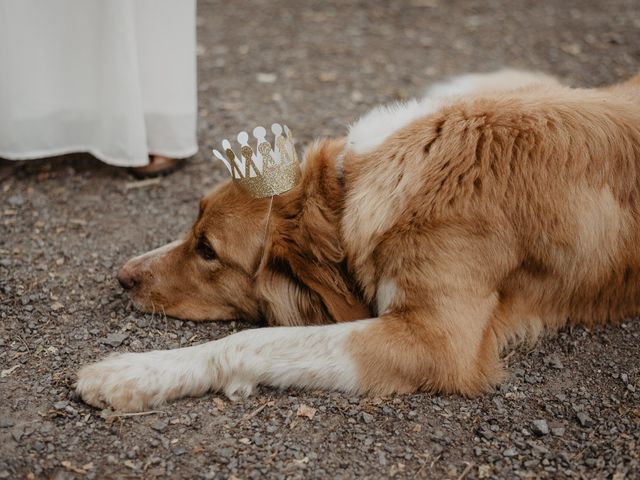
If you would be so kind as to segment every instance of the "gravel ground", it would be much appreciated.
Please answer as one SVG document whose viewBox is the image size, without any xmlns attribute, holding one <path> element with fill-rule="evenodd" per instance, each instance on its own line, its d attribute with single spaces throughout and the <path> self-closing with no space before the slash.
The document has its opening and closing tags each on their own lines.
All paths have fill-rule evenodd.
<svg viewBox="0 0 640 480">
<path fill-rule="evenodd" d="M 422 394 L 381 398 L 358 398 L 336 393 L 262 390 L 253 398 L 233 403 L 217 395 L 179 401 L 143 416 L 123 416 L 86 407 L 71 392 L 77 367 L 115 351 L 134 351 L 197 344 L 250 326 L 243 323 L 192 323 L 136 312 L 113 278 L 117 266 L 131 256 L 176 238 L 196 216 L 198 198 L 224 177 L 221 168 L 210 161 L 208 151 L 220 138 L 257 124 L 285 119 L 303 143 L 316 136 L 344 134 L 346 125 L 375 104 L 419 94 L 429 82 L 466 71 L 486 71 L 507 65 L 544 70 L 577 85 L 598 85 L 620 80 L 640 70 L 640 5 L 637 0 L 539 2 L 532 0 L 415 0 L 410 2 L 358 1 L 254 1 L 200 1 L 198 17 L 199 52 L 200 154 L 179 172 L 157 182 L 137 183 L 124 172 L 82 155 L 22 163 L 0 162 L 0 478 L 333 478 L 378 477 L 463 478 L 563 477 L 623 479 L 640 478 L 640 322 L 632 320 L 594 333 L 576 328 L 507 355 L 512 375 L 497 392 L 472 400 Z"/>
</svg>

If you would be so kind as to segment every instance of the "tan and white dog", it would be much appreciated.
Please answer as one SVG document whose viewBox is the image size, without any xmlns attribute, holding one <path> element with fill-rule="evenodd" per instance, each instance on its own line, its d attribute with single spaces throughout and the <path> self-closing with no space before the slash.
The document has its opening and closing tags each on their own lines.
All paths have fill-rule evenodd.
<svg viewBox="0 0 640 480">
<path fill-rule="evenodd" d="M 620 85 L 601 89 L 571 89 L 544 75 L 505 71 L 486 75 L 468 75 L 432 89 L 423 100 L 374 110 L 352 126 L 347 139 L 318 141 L 306 150 L 301 184 L 274 199 L 270 222 L 266 222 L 270 199 L 252 199 L 231 182 L 222 184 L 201 201 L 199 217 L 184 239 L 129 261 L 117 274 L 141 310 L 162 309 L 169 315 L 191 320 L 264 319 L 274 328 L 249 329 L 216 341 L 182 349 L 116 355 L 80 369 L 76 390 L 87 403 L 128 411 L 141 410 L 181 397 L 219 390 L 231 397 L 250 394 L 258 384 L 280 387 L 307 387 L 380 394 L 421 390 L 474 395 L 489 389 L 504 377 L 499 354 L 511 342 L 534 338 L 542 331 L 554 331 L 568 322 L 591 326 L 640 314 L 640 76 Z"/>
</svg>

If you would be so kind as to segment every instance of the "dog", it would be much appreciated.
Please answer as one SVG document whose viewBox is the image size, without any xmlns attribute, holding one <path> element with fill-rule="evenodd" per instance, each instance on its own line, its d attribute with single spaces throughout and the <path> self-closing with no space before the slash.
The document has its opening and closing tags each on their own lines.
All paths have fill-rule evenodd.
<svg viewBox="0 0 640 480">
<path fill-rule="evenodd" d="M 305 151 L 301 183 L 271 200 L 251 198 L 230 181 L 217 187 L 201 201 L 198 218 L 185 238 L 126 262 L 117 277 L 141 311 L 162 309 L 167 315 L 190 320 L 243 319 L 267 323 L 271 328 L 248 329 L 212 342 L 180 349 L 114 355 L 78 371 L 77 393 L 90 405 L 137 412 L 177 398 L 219 391 L 231 398 L 248 395 L 258 386 L 316 388 L 380 395 L 425 391 L 473 396 L 491 389 L 506 376 L 499 356 L 506 347 L 571 324 L 593 327 L 640 314 L 640 75 L 620 85 L 597 89 L 570 89 L 547 75 L 507 70 L 485 75 L 467 75 L 431 89 L 424 99 L 374 110 L 352 125 L 346 138 L 316 141 Z"/>
</svg>

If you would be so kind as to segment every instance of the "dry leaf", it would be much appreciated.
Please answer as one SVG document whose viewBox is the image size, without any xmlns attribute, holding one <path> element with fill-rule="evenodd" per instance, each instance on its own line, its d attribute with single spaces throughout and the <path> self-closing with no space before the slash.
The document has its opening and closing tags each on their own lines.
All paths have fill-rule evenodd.
<svg viewBox="0 0 640 480">
<path fill-rule="evenodd" d="M 319 76 L 320 81 L 325 82 L 331 82 L 336 80 L 337 78 L 337 73 L 334 71 L 330 71 L 326 72 L 321 72 Z"/>
<path fill-rule="evenodd" d="M 307 417 L 309 420 L 313 419 L 317 410 L 316 409 L 304 404 L 301 404 L 296 412 L 297 416 Z"/>
<path fill-rule="evenodd" d="M 213 402 L 217 409 L 221 412 L 225 410 L 225 402 L 221 399 L 217 397 L 214 397 Z"/>
<path fill-rule="evenodd" d="M 491 476 L 492 468 L 491 470 L 491 465 L 487 464 L 484 464 L 479 466 L 478 471 L 478 478 L 482 479 L 483 478 L 488 478 Z"/>
<path fill-rule="evenodd" d="M 61 464 L 64 468 L 75 473 L 85 475 L 89 470 L 93 469 L 93 465 L 94 464 L 90 463 L 87 464 L 82 467 L 78 467 L 74 465 L 69 461 L 62 461 Z"/>
<path fill-rule="evenodd" d="M 54 302 L 50 307 L 53 311 L 58 311 L 64 308 L 64 306 L 62 303 L 58 302 Z"/>
<path fill-rule="evenodd" d="M 10 369 L 2 370 L 0 373 L 0 378 L 4 378 L 8 376 L 13 373 L 16 369 L 20 367 L 20 364 L 18 364 L 14 366 L 9 368 Z"/>
</svg>

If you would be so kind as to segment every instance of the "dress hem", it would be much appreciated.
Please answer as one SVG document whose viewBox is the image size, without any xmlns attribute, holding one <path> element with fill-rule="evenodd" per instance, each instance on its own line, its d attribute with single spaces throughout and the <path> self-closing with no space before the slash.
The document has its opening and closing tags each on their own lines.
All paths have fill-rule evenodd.
<svg viewBox="0 0 640 480">
<path fill-rule="evenodd" d="M 33 160 L 47 158 L 76 153 L 88 153 L 104 163 L 112 166 L 121 167 L 140 167 L 149 165 L 148 157 L 141 161 L 124 161 L 112 158 L 104 154 L 98 149 L 87 147 L 70 147 L 65 148 L 37 151 L 25 153 L 7 153 L 0 150 L 0 158 L 12 161 L 16 161 Z M 174 151 L 162 150 L 150 150 L 148 155 L 156 155 L 180 159 L 191 157 L 198 152 L 198 146 L 187 149 Z"/>
</svg>

